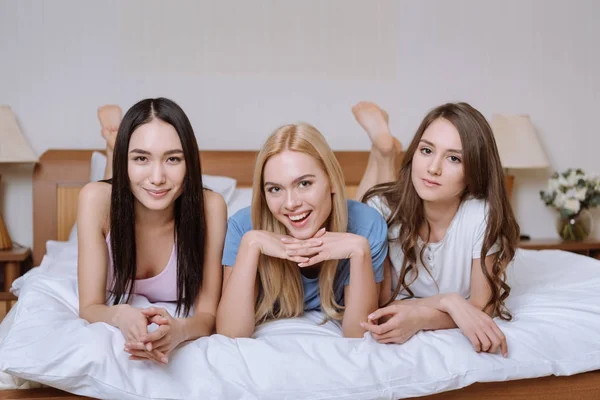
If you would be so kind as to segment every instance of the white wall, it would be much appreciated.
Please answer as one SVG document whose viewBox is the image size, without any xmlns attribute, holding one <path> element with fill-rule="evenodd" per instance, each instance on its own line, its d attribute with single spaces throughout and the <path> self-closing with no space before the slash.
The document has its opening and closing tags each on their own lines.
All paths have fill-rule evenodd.
<svg viewBox="0 0 600 400">
<path fill-rule="evenodd" d="M 375 100 L 390 112 L 393 132 L 406 144 L 428 109 L 447 101 L 468 101 L 490 118 L 493 113 L 530 113 L 554 168 L 560 170 L 575 166 L 600 173 L 597 114 L 600 103 L 600 26 L 595 22 L 600 14 L 600 2 L 593 0 L 560 1 L 556 0 L 436 0 L 416 1 L 371 0 L 287 1 L 155 1 L 0 0 L 0 104 L 12 105 L 24 133 L 39 156 L 48 148 L 99 148 L 103 145 L 95 112 L 100 104 L 117 103 L 125 109 L 143 97 L 167 96 L 177 101 L 190 116 L 202 149 L 258 149 L 268 133 L 281 123 L 303 120 L 314 124 L 325 134 L 334 150 L 369 149 L 369 141 L 352 119 L 349 107 L 363 99 Z M 13 240 L 28 245 L 32 243 L 31 167 L 0 165 L 2 210 Z M 539 200 L 538 191 L 546 185 L 547 172 L 516 172 L 515 208 L 523 231 L 535 237 L 554 237 L 554 213 Z M 596 233 L 600 232 L 600 213 L 596 213 Z"/>
</svg>

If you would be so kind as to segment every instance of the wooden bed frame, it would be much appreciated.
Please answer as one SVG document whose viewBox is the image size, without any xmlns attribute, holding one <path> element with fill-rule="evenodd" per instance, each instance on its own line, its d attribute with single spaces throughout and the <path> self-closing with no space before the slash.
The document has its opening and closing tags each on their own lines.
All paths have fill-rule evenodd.
<svg viewBox="0 0 600 400">
<path fill-rule="evenodd" d="M 34 171 L 33 192 L 33 208 L 34 234 L 33 257 L 34 265 L 39 265 L 46 250 L 45 246 L 46 240 L 66 240 L 76 217 L 77 197 L 82 186 L 89 181 L 91 150 L 49 150 L 42 155 Z M 501 382 L 477 383 L 465 388 L 420 398 L 430 400 L 477 400 L 481 399 L 508 400 L 600 400 L 600 370 L 566 377 L 551 376 L 539 378 Z M 238 180 L 238 187 L 250 187 L 252 183 L 253 167 L 257 152 L 253 151 L 201 151 L 202 173 L 213 175 L 229 176 Z M 365 169 L 368 158 L 368 152 L 335 152 L 343 169 L 349 198 L 353 196 Z M 0 399 L 73 399 L 81 397 L 54 389 L 39 389 L 15 390 L 0 391 Z"/>
</svg>

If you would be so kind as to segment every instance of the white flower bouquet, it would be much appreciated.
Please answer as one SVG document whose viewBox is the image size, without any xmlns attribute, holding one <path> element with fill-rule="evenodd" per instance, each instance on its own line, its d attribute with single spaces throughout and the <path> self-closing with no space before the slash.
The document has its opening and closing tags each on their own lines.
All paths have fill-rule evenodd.
<svg viewBox="0 0 600 400">
<path fill-rule="evenodd" d="M 549 180 L 547 189 L 540 191 L 541 200 L 548 206 L 552 206 L 558 211 L 563 221 L 563 223 L 558 227 L 560 236 L 567 240 L 580 240 L 588 236 L 591 230 L 591 216 L 587 215 L 587 221 L 582 221 L 579 225 L 577 220 L 583 211 L 600 205 L 600 177 L 586 174 L 582 169 L 568 169 L 562 173 L 554 173 Z"/>
</svg>

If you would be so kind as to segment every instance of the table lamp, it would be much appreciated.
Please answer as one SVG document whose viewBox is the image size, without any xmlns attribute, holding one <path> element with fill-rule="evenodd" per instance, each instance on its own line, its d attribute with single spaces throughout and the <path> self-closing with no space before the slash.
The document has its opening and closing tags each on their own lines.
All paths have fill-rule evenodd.
<svg viewBox="0 0 600 400">
<path fill-rule="evenodd" d="M 499 153 L 502 165 L 505 171 L 505 177 L 509 199 L 512 198 L 512 194 L 514 181 L 514 176 L 509 173 L 511 169 L 539 169 L 548 168 L 550 164 L 537 135 L 536 131 L 532 123 L 529 115 L 506 115 L 494 114 L 492 118 L 491 125 Z"/>
<path fill-rule="evenodd" d="M 505 172 L 505 179 L 508 198 L 512 199 L 514 180 L 514 176 L 509 173 L 511 169 L 542 169 L 551 166 L 543 149 L 529 115 L 505 115 L 495 114 L 492 118 L 491 125 L 500 156 L 501 162 Z M 528 235 L 521 235 L 519 239 L 524 240 L 531 239 Z"/>
<path fill-rule="evenodd" d="M 21 132 L 18 126 L 16 118 L 10 107 L 6 105 L 0 105 L 0 163 L 34 163 L 38 161 L 37 157 Z M 8 250 L 12 248 L 12 241 L 9 235 L 0 210 L 0 250 Z M 1 182 L 1 174 L 0 176 L 0 184 Z"/>
</svg>

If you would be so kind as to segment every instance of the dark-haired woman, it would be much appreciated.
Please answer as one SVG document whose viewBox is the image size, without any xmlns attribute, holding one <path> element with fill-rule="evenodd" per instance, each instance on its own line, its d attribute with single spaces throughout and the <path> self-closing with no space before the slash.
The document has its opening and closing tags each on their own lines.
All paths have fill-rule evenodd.
<svg viewBox="0 0 600 400">
<path fill-rule="evenodd" d="M 111 179 L 87 184 L 80 193 L 78 208 L 78 263 L 79 315 L 90 323 L 104 322 L 119 328 L 125 339 L 125 349 L 132 359 L 146 359 L 167 364 L 170 352 L 182 342 L 213 333 L 221 285 L 221 259 L 226 227 L 226 204 L 219 194 L 203 189 L 198 148 L 192 126 L 182 109 L 168 98 L 144 99 L 130 108 L 121 121 L 118 107 L 98 109 L 108 148 L 108 155 L 112 154 L 112 167 L 106 170 Z M 140 309 L 127 304 L 133 295 L 143 295 L 151 302 L 176 302 L 176 315 L 171 315 L 163 308 L 155 307 Z M 150 334 L 147 328 L 152 322 L 160 326 Z"/>
</svg>

